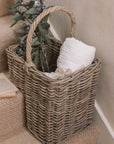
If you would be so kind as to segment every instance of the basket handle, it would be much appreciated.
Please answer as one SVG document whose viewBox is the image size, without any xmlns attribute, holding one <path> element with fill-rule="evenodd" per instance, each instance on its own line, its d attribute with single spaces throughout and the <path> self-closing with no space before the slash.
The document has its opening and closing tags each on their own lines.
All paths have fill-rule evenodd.
<svg viewBox="0 0 114 144">
<path fill-rule="evenodd" d="M 71 20 L 71 36 L 74 37 L 75 37 L 76 26 L 75 17 L 71 11 L 64 7 L 60 6 L 54 6 L 56 7 L 52 7 L 48 9 L 47 9 L 40 14 L 34 21 L 32 24 L 28 34 L 26 48 L 26 56 L 27 66 L 29 67 L 33 66 L 33 63 L 31 57 L 31 53 L 32 47 L 31 49 L 32 36 L 36 28 L 39 23 L 44 17 L 50 13 L 54 12 L 55 11 L 63 11 L 65 12 L 70 16 Z"/>
</svg>

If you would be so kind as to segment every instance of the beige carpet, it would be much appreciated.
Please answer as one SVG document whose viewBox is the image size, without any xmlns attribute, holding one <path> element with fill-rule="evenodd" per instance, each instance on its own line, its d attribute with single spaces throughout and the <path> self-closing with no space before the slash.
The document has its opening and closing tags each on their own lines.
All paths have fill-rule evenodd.
<svg viewBox="0 0 114 144">
<path fill-rule="evenodd" d="M 11 28 L 10 26 L 13 22 L 13 20 L 11 20 L 11 15 L 8 16 L 0 17 L 0 72 L 2 72 L 6 70 L 7 70 L 7 59 L 5 49 L 10 46 L 13 42 L 14 38 L 15 40 L 17 36 L 20 36 L 18 35 L 13 31 L 18 28 L 19 28 L 19 26 L 21 22 L 21 21 L 15 26 Z M 0 1 L 4 1 L 5 0 L 0 0 Z M 0 6 L 1 8 L 1 4 L 0 2 Z"/>
<path fill-rule="evenodd" d="M 6 135 L 14 131 L 16 131 L 20 128 L 23 128 L 24 126 L 24 104 L 23 95 L 19 92 L 18 92 L 16 97 L 6 98 L 0 98 L 0 142 L 5 136 L 6 138 Z"/>
<path fill-rule="evenodd" d="M 94 126 L 90 126 L 88 127 L 81 132 L 77 134 L 76 134 L 71 138 L 64 143 L 65 144 L 95 144 L 97 143 L 97 139 L 99 134 L 98 129 Z M 32 134 L 28 132 L 24 127 L 23 129 L 22 129 L 19 131 L 15 133 L 12 133 L 12 136 L 10 137 L 6 140 L 0 143 L 1 144 L 42 144 L 35 138 L 34 138 Z"/>
</svg>

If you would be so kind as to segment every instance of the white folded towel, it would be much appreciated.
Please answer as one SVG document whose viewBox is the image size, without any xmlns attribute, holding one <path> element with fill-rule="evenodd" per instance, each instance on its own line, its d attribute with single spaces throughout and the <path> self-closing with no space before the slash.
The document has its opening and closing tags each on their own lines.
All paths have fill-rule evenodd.
<svg viewBox="0 0 114 144">
<path fill-rule="evenodd" d="M 60 54 L 57 61 L 57 67 L 61 69 L 65 72 L 67 69 L 71 69 L 72 71 L 73 72 L 77 70 L 80 66 L 84 65 L 85 67 L 91 64 L 94 59 L 95 55 L 96 48 L 92 46 L 89 46 L 82 42 L 74 38 L 66 38 L 65 42 L 63 44 L 60 49 Z"/>
<path fill-rule="evenodd" d="M 74 38 L 66 38 L 65 42 L 63 44 L 60 49 L 60 53 L 58 58 L 57 61 L 57 68 L 55 72 L 49 73 L 44 73 L 48 76 L 55 79 L 59 78 L 63 78 L 66 75 L 76 71 L 83 67 L 85 67 L 89 65 L 93 62 L 95 56 L 96 48 L 92 46 L 89 46 L 82 42 Z"/>
</svg>

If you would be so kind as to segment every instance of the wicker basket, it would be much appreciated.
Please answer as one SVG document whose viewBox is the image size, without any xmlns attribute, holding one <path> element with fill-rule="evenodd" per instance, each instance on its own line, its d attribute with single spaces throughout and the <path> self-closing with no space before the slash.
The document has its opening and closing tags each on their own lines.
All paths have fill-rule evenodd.
<svg viewBox="0 0 114 144">
<path fill-rule="evenodd" d="M 79 71 L 67 76 L 60 80 L 55 80 L 50 78 L 45 75 L 41 71 L 37 70 L 32 62 L 31 57 L 31 45 L 32 35 L 37 25 L 42 19 L 46 15 L 52 12 L 60 10 L 65 12 L 71 17 L 72 27 L 71 32 L 71 36 L 74 37 L 75 35 L 75 18 L 72 13 L 72 12 L 67 9 L 63 7 L 56 6 L 46 10 L 38 16 L 32 25 L 29 32 L 27 40 L 26 54 L 26 58 L 27 58 L 26 62 L 20 57 L 16 54 L 15 50 L 17 46 L 12 46 L 7 49 L 8 60 L 10 76 L 12 80 L 16 85 L 23 92 L 25 96 L 26 108 L 26 114 L 27 122 L 26 124 L 28 128 L 38 140 L 39 140 L 44 144 L 52 144 L 61 143 L 73 134 L 83 129 L 92 122 L 94 107 L 94 102 L 97 83 L 97 79 L 101 68 L 101 61 L 97 58 L 95 58 L 94 62 L 89 66 Z M 52 69 L 52 71 L 56 69 L 56 64 L 57 58 L 59 54 L 59 50 L 61 45 L 61 42 L 51 37 L 50 44 L 45 46 L 49 64 Z"/>
</svg>

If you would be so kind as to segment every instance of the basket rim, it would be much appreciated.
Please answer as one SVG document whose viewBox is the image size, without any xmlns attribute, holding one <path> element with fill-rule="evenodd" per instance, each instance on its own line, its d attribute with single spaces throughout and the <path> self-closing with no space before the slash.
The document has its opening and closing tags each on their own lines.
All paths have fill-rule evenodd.
<svg viewBox="0 0 114 144">
<path fill-rule="evenodd" d="M 38 69 L 35 68 L 35 70 L 32 66 L 30 70 L 32 73 L 33 75 L 33 71 L 39 75 L 41 77 L 45 79 L 45 80 L 50 82 L 54 84 L 55 82 L 57 84 L 58 82 L 58 84 L 62 82 L 64 83 L 66 80 L 68 83 L 68 79 L 70 81 L 74 80 L 74 77 L 76 80 L 76 76 L 78 81 L 83 75 L 84 75 L 89 72 L 88 71 L 90 68 L 90 74 L 87 75 L 89 75 L 93 74 L 98 66 L 101 65 L 102 65 L 101 60 L 99 58 L 95 58 L 93 62 L 96 62 L 94 63 L 93 63 L 88 66 L 83 68 L 68 75 L 67 75 L 60 79 L 54 79 L 50 77 L 49 77 L 43 73 L 43 72 L 38 70 Z M 101 66 L 100 67 L 101 69 Z"/>
<path fill-rule="evenodd" d="M 73 81 L 74 77 L 78 76 L 78 79 L 84 75 L 84 74 L 88 73 L 88 69 L 89 71 L 89 75 L 93 73 L 94 73 L 95 69 L 100 65 L 100 70 L 102 66 L 102 63 L 100 59 L 96 57 L 95 58 L 92 64 L 88 65 L 88 66 L 83 68 L 68 75 L 67 75 L 60 79 L 54 79 L 50 77 L 48 77 L 48 76 L 43 73 L 45 72 L 39 71 L 36 67 L 32 67 L 28 68 L 29 69 L 25 72 L 28 72 L 29 75 L 31 71 L 32 72 L 32 76 L 33 76 L 33 72 L 34 72 L 39 76 L 43 78 L 41 79 L 45 79 L 45 80 L 50 82 L 55 83 L 55 82 L 59 84 L 61 82 L 63 82 L 68 81 L 69 77 L 71 81 L 72 79 Z M 26 64 L 27 64 L 25 60 L 17 54 L 14 50 L 19 45 L 15 44 L 17 45 L 13 45 L 9 46 L 6 50 L 8 56 L 8 54 L 12 55 L 12 57 L 15 57 L 13 58 L 22 63 L 23 63 L 23 69 L 24 67 L 26 71 Z M 57 41 L 61 42 L 58 40 L 57 40 Z"/>
</svg>

